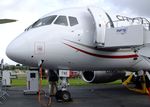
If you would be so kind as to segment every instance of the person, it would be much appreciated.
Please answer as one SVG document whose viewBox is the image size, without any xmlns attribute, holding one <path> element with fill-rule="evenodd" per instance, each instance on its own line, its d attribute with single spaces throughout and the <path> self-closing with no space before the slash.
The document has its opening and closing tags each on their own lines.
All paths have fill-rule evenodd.
<svg viewBox="0 0 150 107">
<path fill-rule="evenodd" d="M 50 92 L 50 96 L 55 96 L 57 91 L 57 83 L 59 78 L 58 77 L 57 73 L 52 70 L 48 70 L 50 71 L 48 72 L 49 74 L 48 73 L 49 76 Z"/>
</svg>

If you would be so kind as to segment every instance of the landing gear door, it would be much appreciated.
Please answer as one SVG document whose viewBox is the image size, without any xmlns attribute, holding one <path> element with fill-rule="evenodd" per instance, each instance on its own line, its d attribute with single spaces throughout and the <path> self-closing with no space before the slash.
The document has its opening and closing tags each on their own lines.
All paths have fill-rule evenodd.
<svg viewBox="0 0 150 107">
<path fill-rule="evenodd" d="M 94 41 L 97 45 L 102 46 L 104 45 L 105 39 L 105 32 L 107 25 L 107 24 L 109 21 L 107 14 L 107 13 L 104 12 L 101 8 L 95 7 L 88 7 L 88 10 L 92 17 L 94 21 L 95 27 L 95 41 Z"/>
</svg>

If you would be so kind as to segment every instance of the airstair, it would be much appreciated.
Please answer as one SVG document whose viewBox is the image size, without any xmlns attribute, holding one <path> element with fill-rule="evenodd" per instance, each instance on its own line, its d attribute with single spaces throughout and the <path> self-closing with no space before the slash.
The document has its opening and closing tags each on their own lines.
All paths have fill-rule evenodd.
<svg viewBox="0 0 150 107">
<path fill-rule="evenodd" d="M 116 15 L 118 16 L 116 16 L 118 20 L 114 21 L 113 20 L 114 28 L 106 27 L 105 34 L 105 39 L 103 45 L 101 45 L 101 47 L 108 48 L 127 48 L 131 47 L 133 48 L 140 47 L 146 44 L 149 44 L 150 42 L 150 22 L 145 18 L 139 17 L 131 18 L 124 16 Z M 110 22 L 109 22 L 105 25 L 108 26 Z"/>
<path fill-rule="evenodd" d="M 89 7 L 88 10 L 92 17 L 93 18 L 95 31 L 94 32 L 94 42 L 96 47 L 99 48 L 111 48 L 115 49 L 126 48 L 138 48 L 146 44 L 150 44 L 150 22 L 145 18 L 139 17 L 129 18 L 131 17 L 122 16 L 118 15 L 116 16 L 117 20 L 113 21 L 109 15 L 104 11 L 99 9 L 100 8 L 93 7 Z"/>
</svg>

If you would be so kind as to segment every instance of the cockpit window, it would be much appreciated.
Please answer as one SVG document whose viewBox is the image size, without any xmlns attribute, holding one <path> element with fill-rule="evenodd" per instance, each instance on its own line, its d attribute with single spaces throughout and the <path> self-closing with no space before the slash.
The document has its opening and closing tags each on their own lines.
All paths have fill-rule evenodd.
<svg viewBox="0 0 150 107">
<path fill-rule="evenodd" d="M 69 16 L 70 27 L 71 26 L 73 26 L 78 24 L 77 18 L 75 17 Z"/>
<path fill-rule="evenodd" d="M 51 24 L 56 17 L 58 15 L 54 15 L 50 16 L 40 19 L 33 24 L 32 27 L 33 28 L 37 27 Z"/>
<path fill-rule="evenodd" d="M 66 16 L 59 16 L 54 23 L 55 24 L 66 26 L 68 26 L 68 24 Z"/>
</svg>

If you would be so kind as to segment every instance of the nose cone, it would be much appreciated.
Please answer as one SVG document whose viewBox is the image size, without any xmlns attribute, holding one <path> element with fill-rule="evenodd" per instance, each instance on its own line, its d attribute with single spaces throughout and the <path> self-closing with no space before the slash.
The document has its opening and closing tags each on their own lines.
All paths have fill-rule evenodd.
<svg viewBox="0 0 150 107">
<path fill-rule="evenodd" d="M 25 47 L 21 40 L 18 38 L 16 39 L 9 44 L 6 50 L 6 55 L 11 59 L 16 62 L 17 62 L 21 63 L 25 58 L 25 54 L 24 56 L 25 52 Z"/>
</svg>

